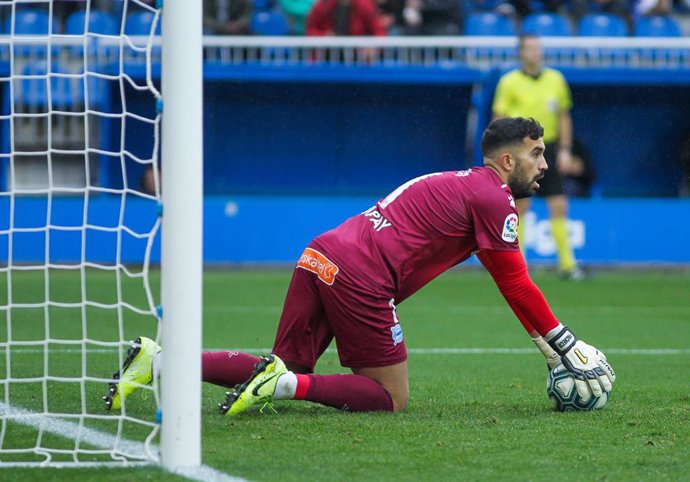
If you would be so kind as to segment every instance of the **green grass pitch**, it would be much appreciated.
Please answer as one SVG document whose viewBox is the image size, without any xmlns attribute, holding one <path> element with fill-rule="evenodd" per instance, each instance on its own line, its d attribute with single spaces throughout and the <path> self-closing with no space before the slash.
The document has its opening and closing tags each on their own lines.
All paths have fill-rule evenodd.
<svg viewBox="0 0 690 482">
<path fill-rule="evenodd" d="M 277 402 L 277 414 L 252 412 L 230 420 L 217 414 L 217 403 L 223 399 L 225 389 L 205 384 L 202 395 L 203 464 L 232 475 L 258 481 L 326 480 L 331 481 L 508 480 L 690 480 L 690 274 L 686 271 L 605 271 L 582 283 L 562 282 L 551 272 L 536 271 L 533 276 L 561 320 L 569 325 L 579 337 L 605 351 L 618 376 L 610 402 L 603 411 L 587 413 L 555 413 L 545 394 L 546 364 L 539 353 L 501 352 L 445 353 L 428 349 L 447 348 L 530 348 L 534 347 L 485 272 L 464 268 L 446 274 L 398 307 L 409 354 L 411 400 L 407 412 L 396 414 L 349 414 L 305 402 Z M 204 348 L 209 349 L 270 347 L 290 275 L 290 270 L 240 270 L 206 272 L 204 295 Z M 28 304 L 43 301 L 46 291 L 65 306 L 50 307 L 51 326 L 45 326 L 44 308 L 12 310 L 11 324 L 0 311 L 0 339 L 32 339 L 44 337 L 47 329 L 54 338 L 81 338 L 84 329 L 94 339 L 116 336 L 118 311 L 89 308 L 86 317 L 69 303 L 81 300 L 83 288 L 77 273 L 53 273 L 47 287 L 42 274 L 16 274 L 12 279 L 12 302 Z M 117 353 L 95 350 L 86 356 L 52 349 L 49 359 L 27 350 L 11 353 L 11 369 L 14 376 L 41 376 L 47 368 L 51 376 L 67 376 L 86 365 L 89 376 L 106 377 L 117 367 Z M 126 469 L 0 469 L 0 480 L 181 480 L 156 468 Z M 79 414 L 81 406 L 79 386 L 55 382 L 48 385 L 50 409 Z M 105 304 L 117 302 L 115 275 L 88 272 L 85 287 L 89 299 Z M 29 410 L 43 410 L 41 383 L 11 384 L 10 401 Z M 6 427 L 4 447 L 35 446 L 36 431 L 10 422 Z M 155 335 L 155 326 L 148 317 L 123 312 L 124 336 Z M 130 412 L 146 420 L 153 420 L 154 401 L 135 394 L 128 405 Z M 100 397 L 105 387 L 95 383 L 85 383 L 87 411 L 103 414 Z M 122 295 L 138 306 L 146 306 L 139 280 L 124 283 Z M 341 373 L 336 354 L 328 351 L 316 369 L 321 373 Z M 8 302 L 7 274 L 0 281 L 0 306 Z M 124 430 L 127 437 L 135 440 L 142 431 L 136 426 Z M 5 379 L 7 355 L 0 355 L 0 372 Z M 55 435 L 49 442 L 71 446 Z M 656 355 L 635 350 L 665 349 Z M 115 430 L 104 421 L 98 429 Z M 157 273 L 153 273 L 154 291 L 158 285 Z"/>
</svg>

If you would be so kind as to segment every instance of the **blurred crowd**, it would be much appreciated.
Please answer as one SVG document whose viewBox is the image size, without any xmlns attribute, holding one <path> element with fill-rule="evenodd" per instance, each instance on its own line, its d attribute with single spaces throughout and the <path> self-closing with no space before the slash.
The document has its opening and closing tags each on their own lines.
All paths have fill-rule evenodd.
<svg viewBox="0 0 690 482">
<path fill-rule="evenodd" d="M 298 35 L 328 36 L 337 35 L 394 35 L 449 36 L 466 34 L 468 17 L 474 14 L 490 12 L 510 19 L 512 24 L 517 25 L 528 15 L 544 12 L 556 14 L 566 19 L 572 26 L 571 32 L 577 31 L 577 22 L 589 13 L 611 14 L 623 20 L 627 26 L 626 33 L 632 33 L 636 21 L 644 17 L 679 17 L 690 19 L 690 0 L 203 0 L 204 20 L 204 33 L 208 35 Z M 84 8 L 86 0 L 56 0 L 51 2 L 22 2 L 22 8 L 51 9 L 57 25 L 64 25 L 69 15 Z M 121 17 L 126 6 L 135 4 L 121 0 L 91 0 L 91 9 L 112 14 L 116 18 Z M 10 8 L 1 8 L 0 15 L 6 20 L 10 13 Z M 142 3 L 155 4 L 154 0 L 141 0 Z M 12 6 L 9 2 L 0 6 Z"/>
<path fill-rule="evenodd" d="M 690 0 L 204 0 L 204 17 L 205 33 L 213 35 L 242 35 L 253 34 L 276 35 L 312 35 L 317 36 L 338 35 L 462 35 L 465 31 L 465 23 L 468 15 L 479 12 L 491 12 L 507 17 L 518 23 L 528 15 L 540 12 L 557 13 L 576 25 L 580 18 L 590 13 L 604 13 L 616 15 L 627 23 L 630 33 L 636 20 L 646 16 L 682 16 L 690 13 Z"/>
</svg>

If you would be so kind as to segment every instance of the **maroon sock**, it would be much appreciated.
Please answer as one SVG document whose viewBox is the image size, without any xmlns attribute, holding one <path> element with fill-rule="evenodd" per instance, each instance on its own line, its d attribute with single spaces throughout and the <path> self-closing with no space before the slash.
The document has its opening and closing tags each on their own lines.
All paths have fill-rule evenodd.
<svg viewBox="0 0 690 482">
<path fill-rule="evenodd" d="M 242 383 L 246 381 L 251 375 L 256 364 L 260 362 L 259 357 L 240 352 L 202 352 L 202 381 L 230 388 Z"/>
<path fill-rule="evenodd" d="M 303 375 L 299 374 L 298 379 L 298 385 L 295 399 L 302 399 L 345 410 L 356 412 L 379 411 L 393 411 L 393 402 L 389 393 L 377 382 L 364 376 L 351 374 L 333 375 L 317 375 L 311 374 Z"/>
</svg>

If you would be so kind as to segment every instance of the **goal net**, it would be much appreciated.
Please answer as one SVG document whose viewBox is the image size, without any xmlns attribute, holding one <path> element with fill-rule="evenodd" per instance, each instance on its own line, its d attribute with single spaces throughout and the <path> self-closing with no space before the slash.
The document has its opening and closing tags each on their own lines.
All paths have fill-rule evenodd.
<svg viewBox="0 0 690 482">
<path fill-rule="evenodd" d="M 160 340 L 159 271 L 150 269 L 160 258 L 158 234 L 161 221 L 159 153 L 160 124 L 160 11 L 152 1 L 29 1 L 0 2 L 0 130 L 0 465 L 70 465 L 158 463 L 159 397 L 157 380 L 126 400 L 120 409 L 107 411 L 103 399 L 114 371 L 121 367 L 131 341 L 142 335 Z"/>
</svg>

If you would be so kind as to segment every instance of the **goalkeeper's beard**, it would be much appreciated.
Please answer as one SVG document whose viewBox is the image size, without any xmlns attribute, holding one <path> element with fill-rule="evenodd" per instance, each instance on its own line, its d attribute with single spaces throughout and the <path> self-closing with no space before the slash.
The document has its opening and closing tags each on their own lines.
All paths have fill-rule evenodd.
<svg viewBox="0 0 690 482">
<path fill-rule="evenodd" d="M 536 189 L 533 186 L 537 179 L 543 177 L 543 173 L 540 173 L 536 178 L 528 179 L 524 171 L 522 161 L 518 160 L 514 170 L 509 177 L 508 182 L 508 186 L 510 187 L 513 197 L 517 199 L 532 197 L 536 193 Z"/>
</svg>

